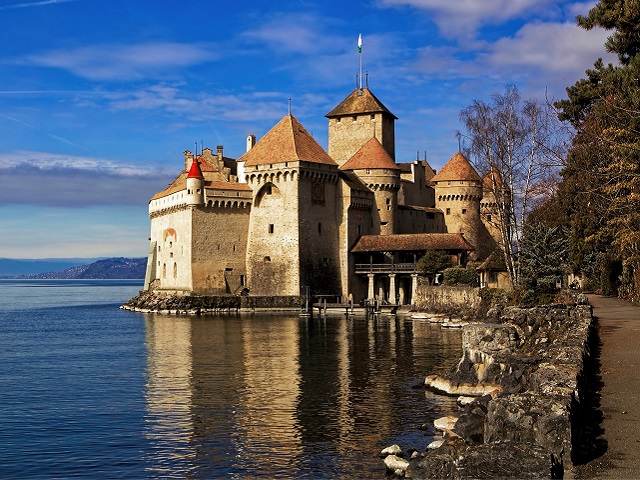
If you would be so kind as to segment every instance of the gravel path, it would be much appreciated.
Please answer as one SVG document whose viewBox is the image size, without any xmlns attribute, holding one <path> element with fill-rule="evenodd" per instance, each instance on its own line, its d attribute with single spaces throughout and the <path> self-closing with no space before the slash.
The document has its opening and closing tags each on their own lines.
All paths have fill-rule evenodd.
<svg viewBox="0 0 640 480">
<path fill-rule="evenodd" d="M 601 414 L 597 443 L 592 460 L 576 468 L 576 478 L 597 478 L 640 479 L 640 307 L 624 300 L 596 295 L 587 295 L 599 325 L 600 349 L 600 360 L 599 371 L 596 371 L 596 381 L 600 382 L 599 410 Z"/>
</svg>

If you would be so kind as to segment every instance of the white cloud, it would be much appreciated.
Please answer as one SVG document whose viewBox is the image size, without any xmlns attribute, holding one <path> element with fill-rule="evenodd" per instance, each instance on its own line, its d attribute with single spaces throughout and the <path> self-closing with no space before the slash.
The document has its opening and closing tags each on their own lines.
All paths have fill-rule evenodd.
<svg viewBox="0 0 640 480">
<path fill-rule="evenodd" d="M 379 0 L 379 4 L 384 7 L 394 7 L 409 6 L 423 10 L 432 16 L 443 35 L 450 38 L 461 37 L 473 37 L 477 29 L 485 25 L 495 25 L 514 18 L 520 18 L 532 11 L 540 11 L 545 9 L 547 4 L 555 3 L 555 0 L 453 0 Z"/>
<path fill-rule="evenodd" d="M 138 80 L 159 74 L 216 60 L 220 56 L 209 46 L 203 45 L 162 42 L 133 45 L 98 45 L 82 47 L 71 49 L 58 49 L 39 54 L 32 55 L 26 58 L 25 63 L 39 66 L 57 68 L 67 70 L 78 76 L 94 80 Z"/>
<path fill-rule="evenodd" d="M 4 6 L 0 6 L 0 10 L 16 9 L 23 8 L 28 8 L 42 6 L 46 6 L 56 4 L 67 3 L 72 2 L 77 0 L 42 0 L 42 1 L 19 3 Z"/>
<path fill-rule="evenodd" d="M 24 151 L 0 154 L 0 204 L 31 204 L 61 207 L 86 208 L 92 205 L 145 205 L 153 194 L 166 186 L 167 180 L 173 178 L 172 174 L 152 166 L 135 165 L 95 158 L 52 154 L 52 153 Z"/>
</svg>

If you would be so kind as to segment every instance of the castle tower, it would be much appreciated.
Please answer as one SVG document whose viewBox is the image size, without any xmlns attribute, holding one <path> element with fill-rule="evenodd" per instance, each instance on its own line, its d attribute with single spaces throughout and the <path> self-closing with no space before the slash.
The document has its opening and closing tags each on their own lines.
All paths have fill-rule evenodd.
<svg viewBox="0 0 640 480">
<path fill-rule="evenodd" d="M 252 295 L 289 296 L 299 296 L 302 287 L 310 286 L 313 294 L 341 294 L 338 221 L 336 217 L 338 192 L 338 169 L 336 164 L 293 115 L 287 115 L 237 161 L 244 163 L 244 174 L 247 184 L 253 191 L 253 204 L 248 236 L 247 259 L 248 287 Z"/>
<path fill-rule="evenodd" d="M 186 201 L 187 205 L 204 205 L 205 201 L 204 184 L 204 177 L 200 167 L 200 163 L 197 158 L 194 158 L 191 164 L 189 172 L 186 180 L 187 196 Z"/>
<path fill-rule="evenodd" d="M 353 171 L 374 193 L 376 211 L 372 212 L 373 226 L 372 230 L 375 234 L 390 235 L 398 232 L 396 222 L 396 213 L 398 202 L 398 192 L 400 188 L 400 169 L 376 137 L 372 137 L 345 163 L 339 169 L 345 171 Z"/>
<path fill-rule="evenodd" d="M 374 136 L 379 139 L 383 147 L 391 159 L 395 161 L 395 121 L 397 117 L 390 112 L 371 92 L 368 88 L 357 88 L 335 108 L 325 116 L 329 119 L 328 134 L 328 154 L 341 166 L 355 155 L 358 150 Z"/>
<path fill-rule="evenodd" d="M 445 224 L 448 233 L 462 233 L 467 241 L 476 248 L 475 259 L 484 259 L 494 250 L 495 246 L 491 241 L 491 237 L 482 223 L 480 215 L 480 203 L 483 192 L 483 181 L 464 155 L 458 151 L 431 180 L 431 184 L 435 187 L 436 207 L 443 211 Z M 488 243 L 486 237 L 490 238 Z"/>
</svg>

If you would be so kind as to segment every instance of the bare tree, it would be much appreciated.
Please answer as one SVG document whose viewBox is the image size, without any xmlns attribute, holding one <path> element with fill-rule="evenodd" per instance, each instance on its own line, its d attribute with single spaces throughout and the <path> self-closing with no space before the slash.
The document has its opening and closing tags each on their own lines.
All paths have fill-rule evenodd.
<svg viewBox="0 0 640 480">
<path fill-rule="evenodd" d="M 509 84 L 504 93 L 493 96 L 491 104 L 476 100 L 461 112 L 460 116 L 466 128 L 465 138 L 469 141 L 467 153 L 480 173 L 487 175 L 489 187 L 495 198 L 496 211 L 501 238 L 500 245 L 504 253 L 505 263 L 513 285 L 517 285 L 520 271 L 516 256 L 521 247 L 522 231 L 527 214 L 536 198 L 554 187 L 550 184 L 564 160 L 567 141 L 566 131 L 557 120 L 557 113 L 549 103 L 530 100 L 523 102 L 516 87 Z"/>
</svg>

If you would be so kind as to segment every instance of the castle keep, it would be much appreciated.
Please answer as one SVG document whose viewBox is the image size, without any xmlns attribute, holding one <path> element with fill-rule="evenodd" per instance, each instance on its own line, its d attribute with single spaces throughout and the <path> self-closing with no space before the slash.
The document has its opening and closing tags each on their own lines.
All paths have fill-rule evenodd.
<svg viewBox="0 0 640 480">
<path fill-rule="evenodd" d="M 424 159 L 398 164 L 395 158 L 395 116 L 366 88 L 358 88 L 328 114 L 328 152 L 321 147 L 292 114 L 285 116 L 258 142 L 252 134 L 247 137 L 247 151 L 236 160 L 225 157 L 221 145 L 215 151 L 204 149 L 200 155 L 184 152 L 184 168 L 177 178 L 150 200 L 151 235 L 145 289 L 181 294 L 280 296 L 298 296 L 307 288 L 312 295 L 333 295 L 358 302 L 365 299 L 376 299 L 394 303 L 411 303 L 417 283 L 416 262 L 428 248 L 446 251 L 461 266 L 471 259 L 484 260 L 496 248 L 495 229 L 485 222 L 489 216 L 480 212 L 486 183 L 461 153 L 456 153 L 437 174 Z"/>
</svg>

